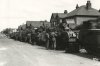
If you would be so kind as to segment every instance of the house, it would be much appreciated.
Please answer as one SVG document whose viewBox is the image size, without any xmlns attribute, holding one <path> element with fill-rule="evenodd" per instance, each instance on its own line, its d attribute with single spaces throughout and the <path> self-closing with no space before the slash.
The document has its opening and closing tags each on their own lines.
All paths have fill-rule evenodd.
<svg viewBox="0 0 100 66">
<path fill-rule="evenodd" d="M 26 21 L 26 27 L 28 28 L 32 26 L 32 27 L 37 28 L 43 25 L 44 24 L 40 21 Z"/>
<path fill-rule="evenodd" d="M 63 17 L 64 19 L 67 15 L 67 10 L 65 10 L 64 13 L 52 13 L 50 21 L 51 25 L 51 27 L 53 27 L 57 26 L 61 23 L 63 22 Z"/>
<path fill-rule="evenodd" d="M 100 29 L 100 18 L 99 18 L 92 20 L 84 21 L 82 25 L 83 27 L 81 28 L 86 29 Z"/>
<path fill-rule="evenodd" d="M 50 22 L 44 21 L 27 21 L 26 24 L 27 29 L 29 27 L 38 28 L 42 26 L 45 27 L 47 26 L 50 27 Z"/>
<path fill-rule="evenodd" d="M 65 16 L 64 21 L 69 25 L 71 25 L 68 27 L 72 27 L 70 26 L 74 24 L 74 26 L 77 26 L 82 24 L 84 20 L 85 21 L 92 19 L 98 19 L 96 18 L 100 17 L 100 10 L 95 10 L 97 9 L 92 8 L 92 5 L 90 1 L 87 1 L 86 5 L 83 5 L 79 7 L 77 3 L 76 8 L 76 9 L 68 13 L 66 17 Z"/>
<path fill-rule="evenodd" d="M 25 24 L 18 26 L 18 30 L 25 30 L 26 28 L 26 24 Z"/>
</svg>

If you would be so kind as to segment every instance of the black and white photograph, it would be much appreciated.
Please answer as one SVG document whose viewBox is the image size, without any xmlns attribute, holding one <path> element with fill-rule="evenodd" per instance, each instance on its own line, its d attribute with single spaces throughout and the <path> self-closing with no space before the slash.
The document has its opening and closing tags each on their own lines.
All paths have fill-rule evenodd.
<svg viewBox="0 0 100 66">
<path fill-rule="evenodd" d="M 0 0 L 0 66 L 100 66 L 100 0 Z"/>
</svg>

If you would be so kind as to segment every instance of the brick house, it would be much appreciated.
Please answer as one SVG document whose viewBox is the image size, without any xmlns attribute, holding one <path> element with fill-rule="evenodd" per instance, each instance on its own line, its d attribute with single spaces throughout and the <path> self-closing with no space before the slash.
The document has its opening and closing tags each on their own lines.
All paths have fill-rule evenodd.
<svg viewBox="0 0 100 66">
<path fill-rule="evenodd" d="M 98 19 L 94 19 L 85 21 L 84 20 L 82 26 L 79 26 L 79 28 L 86 29 L 100 29 L 100 18 L 96 18 Z"/>
<path fill-rule="evenodd" d="M 98 19 L 96 18 L 100 17 L 100 11 L 93 8 L 92 9 L 92 5 L 90 1 L 87 1 L 86 5 L 83 5 L 79 7 L 77 3 L 76 9 L 68 13 L 66 17 L 65 16 L 64 20 L 69 26 L 70 27 L 75 26 L 73 27 L 81 25 L 83 22 L 84 21 L 86 21 L 92 19 Z"/>
<path fill-rule="evenodd" d="M 25 24 L 18 26 L 18 30 L 25 30 L 26 28 L 26 24 Z"/>
<path fill-rule="evenodd" d="M 57 26 L 61 23 L 63 22 L 63 17 L 64 19 L 67 15 L 67 10 L 65 10 L 64 13 L 52 13 L 50 21 L 51 25 L 51 27 L 53 27 Z"/>
<path fill-rule="evenodd" d="M 26 27 L 31 27 L 31 26 L 35 28 L 39 28 L 41 26 L 46 27 L 46 26 L 50 27 L 50 22 L 44 21 L 27 21 L 26 23 Z"/>
</svg>

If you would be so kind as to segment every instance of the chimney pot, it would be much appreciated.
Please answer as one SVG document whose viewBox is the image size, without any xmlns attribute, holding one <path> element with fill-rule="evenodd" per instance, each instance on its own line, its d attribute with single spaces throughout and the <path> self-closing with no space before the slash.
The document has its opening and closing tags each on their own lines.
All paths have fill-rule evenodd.
<svg viewBox="0 0 100 66">
<path fill-rule="evenodd" d="M 88 0 L 86 4 L 86 8 L 89 9 L 91 8 L 91 2 Z"/>
<path fill-rule="evenodd" d="M 64 14 L 67 14 L 68 13 L 67 10 L 64 10 Z"/>
<path fill-rule="evenodd" d="M 99 11 L 100 13 L 100 8 Z"/>
<path fill-rule="evenodd" d="M 79 7 L 77 3 L 76 8 L 77 10 Z"/>
</svg>

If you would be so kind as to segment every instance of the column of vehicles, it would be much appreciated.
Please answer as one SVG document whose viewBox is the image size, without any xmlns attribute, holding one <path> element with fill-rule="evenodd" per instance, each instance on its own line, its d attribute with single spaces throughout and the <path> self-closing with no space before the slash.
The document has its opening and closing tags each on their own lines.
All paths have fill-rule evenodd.
<svg viewBox="0 0 100 66">
<path fill-rule="evenodd" d="M 80 30 L 70 30 L 72 29 L 66 30 L 57 30 L 54 28 L 50 28 L 46 29 L 44 28 L 41 30 L 40 28 L 31 30 L 31 29 L 22 30 L 17 32 L 12 33 L 8 36 L 11 36 L 9 37 L 15 40 L 17 40 L 23 42 L 27 42 L 33 45 L 37 45 L 46 47 L 46 49 L 62 50 L 65 50 L 66 52 L 73 53 L 79 52 L 80 49 L 83 48 L 89 53 L 100 53 L 100 29 L 98 29 L 98 24 L 94 24 L 94 22 L 90 22 L 92 21 L 85 23 L 84 21 L 83 25 L 82 25 Z"/>
</svg>

